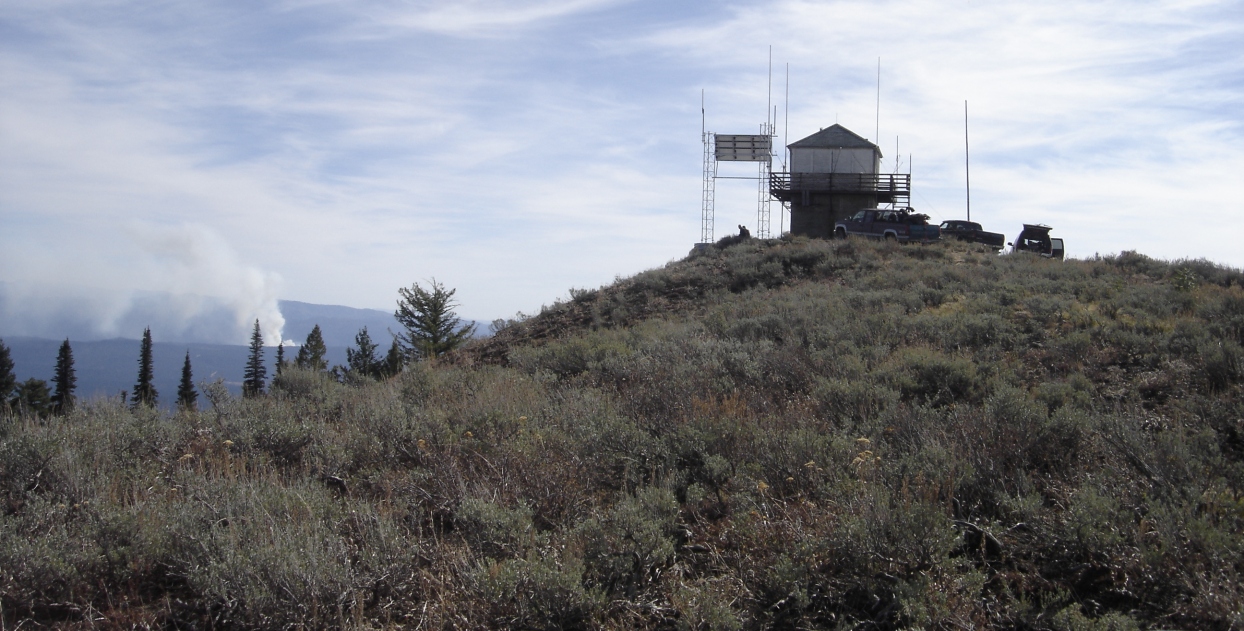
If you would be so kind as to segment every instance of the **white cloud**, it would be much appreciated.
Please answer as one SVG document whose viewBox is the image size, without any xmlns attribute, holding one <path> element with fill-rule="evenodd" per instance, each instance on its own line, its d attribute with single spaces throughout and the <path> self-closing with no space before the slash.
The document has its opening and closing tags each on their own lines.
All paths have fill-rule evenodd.
<svg viewBox="0 0 1244 631">
<path fill-rule="evenodd" d="M 466 0 L 452 3 L 428 1 L 407 5 L 384 15 L 382 22 L 393 26 L 459 36 L 474 36 L 512 34 L 514 29 L 522 29 L 579 13 L 597 10 L 616 4 L 619 0 L 554 0 L 532 1 L 497 0 Z"/>
</svg>

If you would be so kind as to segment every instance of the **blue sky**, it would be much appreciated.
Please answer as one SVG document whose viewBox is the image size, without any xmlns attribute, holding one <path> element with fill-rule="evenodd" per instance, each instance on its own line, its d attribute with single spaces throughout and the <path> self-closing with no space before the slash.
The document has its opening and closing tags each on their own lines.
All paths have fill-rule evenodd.
<svg viewBox="0 0 1244 631">
<path fill-rule="evenodd" d="M 882 64 L 880 142 L 888 171 L 898 151 L 913 167 L 913 205 L 939 219 L 961 217 L 964 208 L 963 101 L 971 105 L 973 218 L 1013 238 L 1022 222 L 1048 223 L 1077 257 L 1133 249 L 1162 259 L 1201 258 L 1244 267 L 1244 204 L 1238 196 L 1244 165 L 1244 6 L 1237 2 L 766 2 L 681 3 L 609 0 L 423 2 L 304 0 L 269 2 L 7 0 L 0 8 L 0 278 L 9 294 L 4 317 L 11 322 L 39 322 L 70 306 L 97 314 L 101 332 L 136 337 L 140 332 L 114 330 L 132 295 L 155 291 L 186 297 L 178 306 L 191 314 L 203 294 L 225 300 L 238 312 L 240 342 L 254 317 L 276 330 L 275 298 L 391 310 L 399 287 L 434 277 L 457 290 L 463 316 L 484 320 L 537 310 L 576 287 L 594 287 L 684 256 L 700 235 L 700 94 L 704 90 L 710 131 L 753 134 L 765 118 L 770 44 L 778 134 L 792 142 L 835 122 L 874 138 L 877 58 Z M 717 237 L 756 220 L 753 182 L 719 183 Z M 729 165 L 721 174 L 751 175 L 752 165 Z M 790 64 L 789 119 L 784 96 L 786 64 Z"/>
</svg>

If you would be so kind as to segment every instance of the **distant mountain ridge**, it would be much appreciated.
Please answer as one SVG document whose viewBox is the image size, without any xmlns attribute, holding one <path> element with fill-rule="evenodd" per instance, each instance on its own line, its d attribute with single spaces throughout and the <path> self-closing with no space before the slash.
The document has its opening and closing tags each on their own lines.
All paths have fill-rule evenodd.
<svg viewBox="0 0 1244 631">
<path fill-rule="evenodd" d="M 249 338 L 251 308 L 208 296 L 175 295 L 164 292 L 139 292 L 132 295 L 113 295 L 103 291 L 91 296 L 52 296 L 29 292 L 0 281 L 0 338 L 22 337 L 78 341 L 98 341 L 118 339 L 140 339 L 145 328 L 149 327 L 156 342 L 214 344 L 245 344 Z M 316 324 L 320 325 L 325 342 L 328 346 L 349 346 L 360 329 L 367 327 L 374 341 L 387 348 L 392 334 L 401 330 L 391 311 L 309 303 L 290 300 L 278 300 L 275 307 L 286 320 L 281 334 L 284 340 L 301 344 Z M 264 330 L 269 331 L 269 322 L 264 319 Z"/>
<path fill-rule="evenodd" d="M 240 388 L 249 350 L 247 346 L 172 342 L 153 342 L 154 383 L 158 392 L 161 407 L 170 407 L 175 403 L 177 390 L 186 353 L 190 353 L 193 377 L 196 389 L 201 382 L 222 379 L 234 394 L 240 394 Z M 77 384 L 76 395 L 83 400 L 118 396 L 121 391 L 131 392 L 137 379 L 140 340 L 119 339 L 71 341 Z M 15 365 L 14 371 L 19 381 L 34 378 L 50 381 L 61 341 L 26 337 L 3 338 Z M 346 346 L 329 346 L 327 356 L 329 366 L 346 362 Z M 275 373 L 276 347 L 265 347 L 264 356 L 269 381 Z M 287 360 L 292 360 L 298 348 L 286 347 Z"/>
<path fill-rule="evenodd" d="M 322 305 L 282 299 L 279 303 L 280 310 L 286 321 L 283 336 L 286 340 L 301 344 L 317 324 L 327 346 L 348 347 L 355 346 L 355 335 L 366 326 L 371 340 L 380 347 L 378 352 L 386 352 L 395 334 L 405 330 L 394 317 L 394 313 L 375 309 L 357 308 L 334 305 Z M 462 318 L 462 325 L 476 325 L 475 337 L 484 337 L 488 335 L 487 324 L 480 321 Z"/>
<path fill-rule="evenodd" d="M 280 310 L 286 321 L 283 333 L 284 339 L 302 343 L 314 327 L 319 324 L 326 345 L 346 347 L 353 346 L 355 336 L 362 328 L 366 327 L 372 340 L 383 348 L 387 348 L 392 339 L 391 335 L 403 330 L 391 313 L 375 309 L 364 309 L 334 305 L 322 305 L 282 299 L 279 303 Z"/>
<path fill-rule="evenodd" d="M 130 392 L 137 379 L 140 342 L 138 338 L 115 337 L 108 339 L 73 334 L 74 327 L 70 327 L 67 335 L 57 338 L 16 335 L 0 330 L 0 337 L 11 350 L 16 375 L 20 381 L 32 378 L 51 380 L 59 345 L 67 336 L 74 354 L 78 396 L 86 399 L 118 395 L 122 390 Z M 377 354 L 384 355 L 392 341 L 392 335 L 402 330 L 391 312 L 334 305 L 321 305 L 296 301 L 279 301 L 280 310 L 286 321 L 282 337 L 300 344 L 318 323 L 328 351 L 327 358 L 329 366 L 346 364 L 346 349 L 354 346 L 355 335 L 365 326 L 377 347 Z M 204 343 L 193 338 L 171 339 L 152 325 L 156 389 L 160 394 L 161 405 L 167 407 L 174 403 L 186 351 L 190 351 L 194 383 L 222 378 L 234 394 L 239 393 L 248 350 L 245 345 Z M 269 379 L 274 373 L 276 347 L 270 345 L 264 349 Z M 298 347 L 287 347 L 287 358 L 292 360 Z M 230 318 L 231 314 L 221 311 L 217 317 Z"/>
</svg>

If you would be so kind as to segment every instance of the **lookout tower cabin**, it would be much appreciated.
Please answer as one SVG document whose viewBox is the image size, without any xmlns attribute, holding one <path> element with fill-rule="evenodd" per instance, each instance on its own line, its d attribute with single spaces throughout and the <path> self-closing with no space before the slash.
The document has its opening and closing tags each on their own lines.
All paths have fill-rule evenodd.
<svg viewBox="0 0 1244 631">
<path fill-rule="evenodd" d="M 885 204 L 898 207 L 907 206 L 910 201 L 910 174 L 879 174 L 882 154 L 878 146 L 840 125 L 834 125 L 788 145 L 790 173 L 771 173 L 770 190 L 772 197 L 789 204 L 791 215 L 791 233 L 810 237 L 831 238 L 835 221 L 855 214 L 859 210 Z"/>
</svg>

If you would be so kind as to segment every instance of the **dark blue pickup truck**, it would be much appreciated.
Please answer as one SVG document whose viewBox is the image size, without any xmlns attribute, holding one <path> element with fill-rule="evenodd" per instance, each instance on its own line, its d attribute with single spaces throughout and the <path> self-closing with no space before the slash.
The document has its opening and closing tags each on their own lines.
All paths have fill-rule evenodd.
<svg viewBox="0 0 1244 631">
<path fill-rule="evenodd" d="M 962 241 L 984 244 L 996 250 L 1001 250 L 1005 244 L 1005 236 L 1000 233 L 985 232 L 980 223 L 962 220 L 948 220 L 942 222 L 940 226 L 942 237 L 953 237 Z"/>
<path fill-rule="evenodd" d="M 836 222 L 834 233 L 837 238 L 844 238 L 851 235 L 862 236 L 905 242 L 931 242 L 940 240 L 940 231 L 938 226 L 928 225 L 928 215 L 914 213 L 909 207 L 899 209 L 868 209 L 859 211 L 854 216 Z"/>
</svg>

